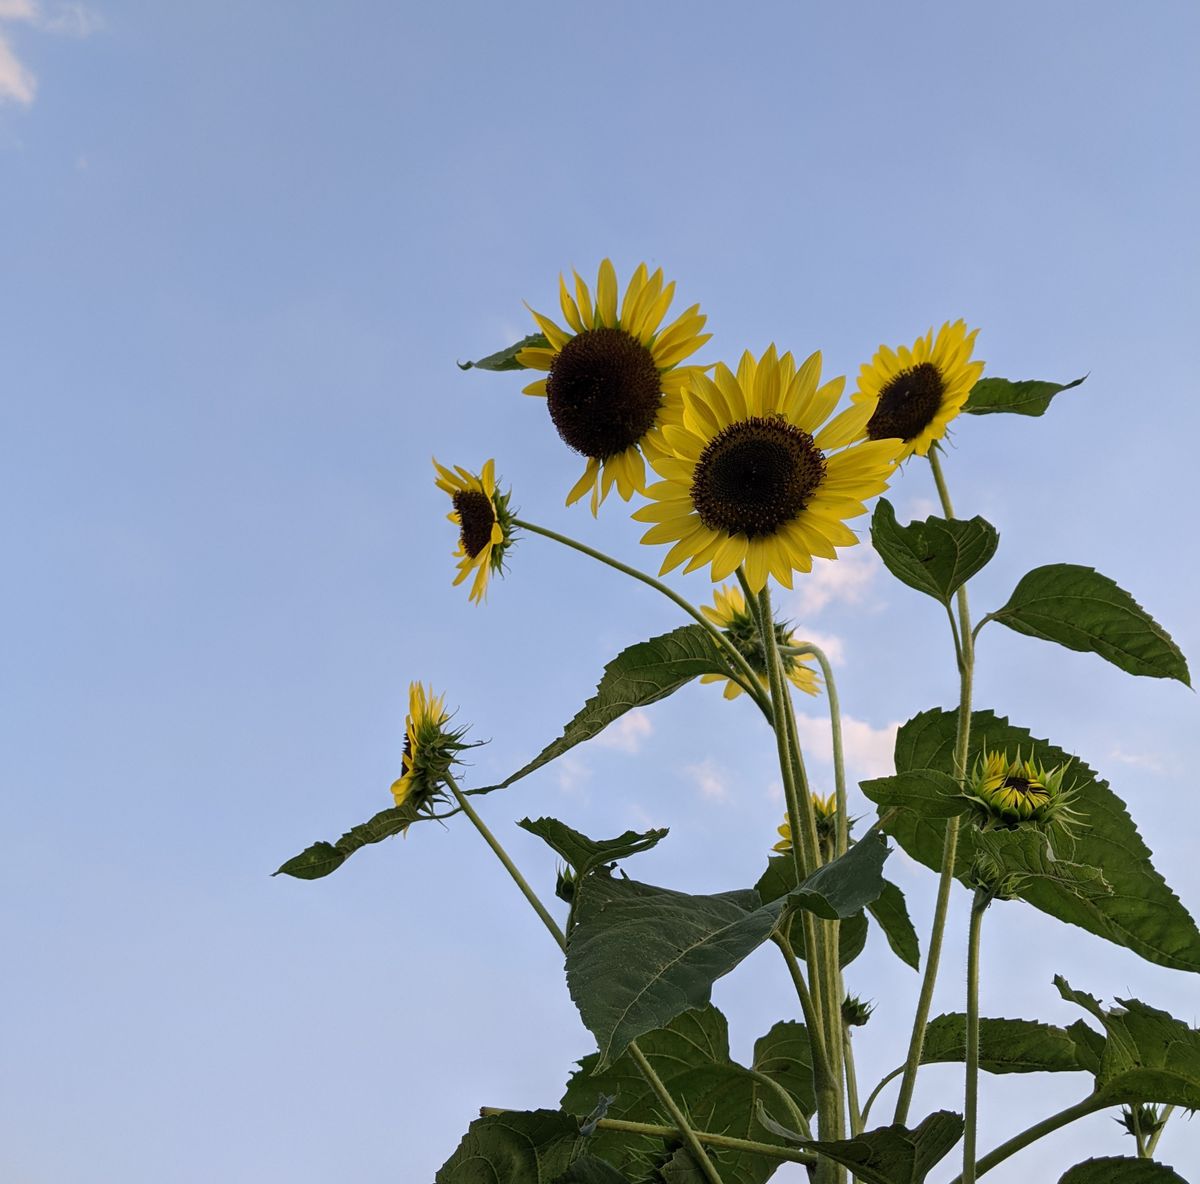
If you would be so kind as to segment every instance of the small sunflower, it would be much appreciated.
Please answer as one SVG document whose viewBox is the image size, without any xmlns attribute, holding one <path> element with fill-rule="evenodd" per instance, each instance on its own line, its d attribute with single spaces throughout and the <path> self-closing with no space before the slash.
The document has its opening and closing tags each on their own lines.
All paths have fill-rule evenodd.
<svg viewBox="0 0 1200 1184">
<path fill-rule="evenodd" d="M 679 365 L 711 338 L 701 332 L 707 319 L 693 304 L 665 328 L 660 328 L 674 294 L 675 282 L 664 285 L 661 268 L 649 275 L 645 263 L 636 268 L 618 308 L 618 283 L 610 259 L 600 264 L 594 304 L 586 283 L 575 273 L 573 298 L 560 274 L 560 302 L 567 329 L 530 309 L 548 344 L 544 347 L 528 347 L 518 352 L 517 361 L 524 367 L 548 371 L 547 377 L 525 387 L 525 394 L 545 397 L 553 424 L 564 442 L 587 459 L 584 473 L 566 498 L 569 506 L 590 491 L 593 514 L 614 485 L 625 501 L 645 487 L 643 447 L 694 368 Z"/>
<path fill-rule="evenodd" d="M 976 807 L 980 825 L 985 828 L 1000 827 L 1011 829 L 1026 823 L 1045 825 L 1055 821 L 1067 823 L 1074 812 L 1068 807 L 1074 792 L 1065 786 L 1066 765 L 1048 769 L 1031 759 L 1022 759 L 1020 752 L 1011 760 L 1006 753 L 985 751 L 980 754 L 968 783 L 966 795 Z"/>
<path fill-rule="evenodd" d="M 433 460 L 437 472 L 436 485 L 452 497 L 453 509 L 447 518 L 460 528 L 459 544 L 454 554 L 459 559 L 458 573 L 452 584 L 459 585 L 475 570 L 475 576 L 469 596 L 470 601 L 480 602 L 485 596 L 490 575 L 503 572 L 504 557 L 514 538 L 513 522 L 516 515 L 509 508 L 510 492 L 501 494 L 497 489 L 494 472 L 494 460 L 489 459 L 478 476 L 460 467 L 452 471 Z"/>
<path fill-rule="evenodd" d="M 867 512 L 863 502 L 886 489 L 900 444 L 893 440 L 863 440 L 870 408 L 850 407 L 827 422 L 845 386 L 842 377 L 820 385 L 821 355 L 816 352 L 797 368 L 790 352 L 778 358 L 772 345 L 759 360 L 745 352 L 735 374 L 719 363 L 712 378 L 695 371 L 683 395 L 681 422 L 663 424 L 648 457 L 662 479 L 645 490 L 652 503 L 634 512 L 634 519 L 655 524 L 641 538 L 646 544 L 673 543 L 661 567 L 663 574 L 687 560 L 686 572 L 711 563 L 711 579 L 721 582 L 743 564 L 750 587 L 759 592 L 770 574 L 790 589 L 793 571 L 811 571 L 813 556 L 836 558 L 836 549 L 859 542 L 844 520 Z"/>
<path fill-rule="evenodd" d="M 970 360 L 978 330 L 968 332 L 964 320 L 944 323 L 934 338 L 932 328 L 910 348 L 881 345 L 870 362 L 861 367 L 853 402 L 871 408 L 867 432 L 869 439 L 903 439 L 904 447 L 898 458 L 901 462 L 913 453 L 924 457 L 933 443 L 945 435 L 949 422 L 958 415 L 984 368 L 984 362 Z"/>
<path fill-rule="evenodd" d="M 766 656 L 754 617 L 748 610 L 743 592 L 736 585 L 725 585 L 714 592 L 714 609 L 701 605 L 701 612 L 716 627 L 722 629 L 747 661 L 765 688 L 769 683 Z M 820 675 L 807 665 L 812 658 L 780 652 L 784 675 L 802 692 L 814 696 L 820 693 Z M 701 683 L 725 682 L 724 697 L 732 700 L 742 693 L 742 688 L 735 682 L 720 674 L 710 673 L 700 676 Z M 777 644 L 782 647 L 798 645 L 799 640 L 788 624 L 775 622 Z"/>
<path fill-rule="evenodd" d="M 441 789 L 459 751 L 468 746 L 461 742 L 466 729 L 449 729 L 450 717 L 444 707 L 444 696 L 436 696 L 419 682 L 412 682 L 409 689 L 409 709 L 406 719 L 406 733 L 402 759 L 402 775 L 391 786 L 395 806 L 408 808 L 414 815 L 428 811 L 441 796 Z"/>
<path fill-rule="evenodd" d="M 830 794 L 824 798 L 814 793 L 811 797 L 816 823 L 818 841 L 823 847 L 832 844 L 836 834 L 836 819 L 837 811 L 836 794 Z M 786 853 L 792 851 L 793 843 L 790 822 L 786 820 L 776 829 L 781 838 L 771 849 L 779 853 Z"/>
</svg>

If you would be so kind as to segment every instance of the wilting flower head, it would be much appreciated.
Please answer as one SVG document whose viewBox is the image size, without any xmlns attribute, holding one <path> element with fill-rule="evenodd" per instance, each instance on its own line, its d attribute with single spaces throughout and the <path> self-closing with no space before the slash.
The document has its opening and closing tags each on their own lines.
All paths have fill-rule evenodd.
<svg viewBox="0 0 1200 1184">
<path fill-rule="evenodd" d="M 664 329 L 660 328 L 674 294 L 675 282 L 664 285 L 661 268 L 650 275 L 644 263 L 637 266 L 618 308 L 618 285 L 612 262 L 606 258 L 600 265 L 594 304 L 586 283 L 574 273 L 574 298 L 560 275 L 560 302 L 567 329 L 531 309 L 548 345 L 524 348 L 516 357 L 521 366 L 548 371 L 547 377 L 525 387 L 526 394 L 546 397 L 552 421 L 564 443 L 587 458 L 584 474 L 567 495 L 568 506 L 590 491 L 593 514 L 614 485 L 626 501 L 646 485 L 642 449 L 650 433 L 662 422 L 692 369 L 679 365 L 712 336 L 701 332 L 707 319 L 694 304 Z"/>
<path fill-rule="evenodd" d="M 766 656 L 754 617 L 748 609 L 742 591 L 735 584 L 719 587 L 714 593 L 714 607 L 701 606 L 701 611 L 711 623 L 722 630 L 745 658 L 765 688 L 769 682 Z M 808 655 L 796 655 L 780 651 L 780 659 L 784 674 L 797 688 L 807 694 L 816 695 L 820 692 L 820 675 L 807 664 L 812 658 Z M 741 694 L 741 686 L 719 674 L 710 673 L 700 676 L 701 683 L 725 682 L 724 696 L 730 700 Z M 782 647 L 796 646 L 800 642 L 788 624 L 775 622 L 777 644 Z"/>
<path fill-rule="evenodd" d="M 442 788 L 459 751 L 469 746 L 461 742 L 466 729 L 449 729 L 450 717 L 444 706 L 444 696 L 435 696 L 419 682 L 412 682 L 409 689 L 409 709 L 406 719 L 406 734 L 402 757 L 402 774 L 392 785 L 391 789 L 396 807 L 408 807 L 414 814 L 430 811 L 442 794 Z"/>
<path fill-rule="evenodd" d="M 503 573 L 504 556 L 514 540 L 513 520 L 515 516 L 509 509 L 510 492 L 500 493 L 495 483 L 494 460 L 489 459 L 478 476 L 458 466 L 453 472 L 434 460 L 437 486 L 451 496 L 453 508 L 448 518 L 460 528 L 459 543 L 454 555 L 459 559 L 458 573 L 453 582 L 457 586 L 474 570 L 475 576 L 469 596 L 470 601 L 480 602 L 486 594 L 488 581 L 492 573 Z"/>
<path fill-rule="evenodd" d="M 844 521 L 867 512 L 863 502 L 886 489 L 900 446 L 899 441 L 863 439 L 870 408 L 852 407 L 830 419 L 843 389 L 843 378 L 820 385 L 821 355 L 816 352 L 798 367 L 789 352 L 778 358 L 772 345 L 759 360 L 745 352 L 735 373 L 718 363 L 712 378 L 695 371 L 684 393 L 681 423 L 664 423 L 647 455 L 662 479 L 646 490 L 651 503 L 633 513 L 636 520 L 653 524 L 641 540 L 648 544 L 673 543 L 660 569 L 665 573 L 687 560 L 686 572 L 710 564 L 713 581 L 724 580 L 743 564 L 750 589 L 760 591 L 770 574 L 790 589 L 793 571 L 810 571 L 814 556 L 835 558 L 837 549 L 859 542 Z"/>
<path fill-rule="evenodd" d="M 861 367 L 853 402 L 871 409 L 866 433 L 871 440 L 898 438 L 905 444 L 897 459 L 902 461 L 914 453 L 925 456 L 931 445 L 945 435 L 949 422 L 958 415 L 984 368 L 984 362 L 970 360 L 978 329 L 968 333 L 964 320 L 944 324 L 934 338 L 932 329 L 909 348 L 881 345 L 870 362 Z"/>
<path fill-rule="evenodd" d="M 1047 769 L 1032 759 L 1023 760 L 1019 751 L 1012 760 L 1005 753 L 983 751 L 978 757 L 965 794 L 975 806 L 977 820 L 983 828 L 1001 827 L 1012 829 L 1024 824 L 1047 825 L 1056 821 L 1066 825 L 1073 814 L 1069 807 L 1074 791 L 1064 785 L 1067 765 Z"/>
<path fill-rule="evenodd" d="M 837 822 L 837 810 L 836 793 L 823 797 L 812 793 L 811 798 L 815 817 L 818 842 L 825 846 L 831 844 L 835 838 Z M 771 849 L 782 854 L 792 851 L 793 841 L 790 823 L 787 819 L 776 829 L 781 838 Z"/>
</svg>

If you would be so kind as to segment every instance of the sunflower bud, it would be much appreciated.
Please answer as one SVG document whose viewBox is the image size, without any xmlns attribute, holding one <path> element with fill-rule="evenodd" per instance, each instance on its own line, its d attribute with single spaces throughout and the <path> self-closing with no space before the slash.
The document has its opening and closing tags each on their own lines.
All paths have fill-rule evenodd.
<svg viewBox="0 0 1200 1184">
<path fill-rule="evenodd" d="M 831 794 L 823 798 L 814 794 L 811 797 L 814 814 L 818 841 L 823 849 L 831 850 L 836 837 L 837 819 L 837 811 L 836 794 Z M 776 829 L 781 838 L 774 845 L 772 850 L 779 853 L 791 852 L 793 846 L 790 822 L 786 820 Z"/>
<path fill-rule="evenodd" d="M 855 996 L 847 995 L 842 1004 L 842 1015 L 843 1023 L 849 1027 L 864 1026 L 868 1021 L 873 1011 L 873 1005 L 862 1000 Z"/>
<path fill-rule="evenodd" d="M 1147 1139 L 1154 1138 L 1165 1124 L 1166 1118 L 1157 1106 L 1142 1103 L 1123 1107 L 1120 1115 L 1115 1121 L 1119 1122 L 1130 1135 L 1136 1138 Z"/>
<path fill-rule="evenodd" d="M 402 758 L 402 775 L 391 786 L 395 806 L 408 808 L 413 814 L 431 813 L 436 802 L 445 798 L 443 788 L 460 751 L 470 746 L 461 741 L 467 729 L 450 729 L 450 717 L 444 706 L 444 696 L 435 696 L 419 682 L 410 683 L 408 714 L 406 718 L 406 734 Z"/>
<path fill-rule="evenodd" d="M 562 865 L 557 870 L 555 889 L 556 897 L 568 904 L 573 903 L 576 887 L 576 881 L 573 869 L 566 865 Z"/>
<path fill-rule="evenodd" d="M 982 894 L 989 900 L 1010 900 L 1016 898 L 1028 882 L 1029 877 L 1019 873 L 1005 872 L 998 861 L 990 854 L 980 851 L 976 856 L 967 875 L 968 882 L 977 892 Z"/>
<path fill-rule="evenodd" d="M 1064 786 L 1067 764 L 1048 769 L 1032 759 L 1024 760 L 1019 750 L 1013 760 L 1004 752 L 981 752 L 968 783 L 965 795 L 973 805 L 976 823 L 982 829 L 1016 829 L 1024 824 L 1045 828 L 1056 823 L 1067 830 L 1076 814 L 1070 808 L 1074 788 Z"/>
</svg>

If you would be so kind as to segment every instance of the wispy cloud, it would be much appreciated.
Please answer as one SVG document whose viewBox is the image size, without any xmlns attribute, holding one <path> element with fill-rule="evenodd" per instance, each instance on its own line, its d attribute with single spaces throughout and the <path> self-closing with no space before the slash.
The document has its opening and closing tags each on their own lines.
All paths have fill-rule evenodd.
<svg viewBox="0 0 1200 1184">
<path fill-rule="evenodd" d="M 1110 759 L 1158 774 L 1168 773 L 1168 767 L 1160 758 L 1152 754 L 1125 751 L 1119 748 L 1113 748 L 1109 754 Z"/>
<path fill-rule="evenodd" d="M 28 107 L 34 102 L 37 90 L 37 80 L 34 74 L 18 57 L 5 26 L 20 24 L 44 33 L 82 38 L 92 35 L 104 24 L 98 13 L 81 3 L 60 3 L 47 6 L 35 0 L 0 0 L 0 103 L 7 101 Z"/>
<path fill-rule="evenodd" d="M 870 589 L 881 569 L 880 561 L 869 545 L 861 544 L 855 548 L 845 552 L 836 560 L 815 559 L 811 573 L 805 574 L 798 573 L 795 579 L 795 590 L 783 600 L 785 614 L 802 618 L 817 614 L 831 603 L 848 604 L 862 603 L 868 596 Z"/>
<path fill-rule="evenodd" d="M 843 744 L 848 772 L 859 777 L 875 777 L 889 775 L 893 770 L 895 740 L 900 720 L 877 728 L 865 721 L 842 715 Z M 832 762 L 832 742 L 830 724 L 826 717 L 797 713 L 797 727 L 801 743 L 806 752 L 825 762 Z"/>
<path fill-rule="evenodd" d="M 684 770 L 703 797 L 709 801 L 720 802 L 727 800 L 729 795 L 729 787 L 726 773 L 709 757 L 702 761 L 687 765 Z"/>
<path fill-rule="evenodd" d="M 595 740 L 596 745 L 629 754 L 635 754 L 639 752 L 646 738 L 653 733 L 653 725 L 648 713 L 640 708 L 628 712 L 602 732 Z"/>
<path fill-rule="evenodd" d="M 570 795 L 583 796 L 585 785 L 592 775 L 592 771 L 584 761 L 575 755 L 568 754 L 559 758 L 556 764 L 557 778 L 559 789 Z"/>
<path fill-rule="evenodd" d="M 799 642 L 809 642 L 822 649 L 833 665 L 841 665 L 844 661 L 844 644 L 840 636 L 811 629 L 801 624 L 794 627 L 794 638 Z"/>
</svg>

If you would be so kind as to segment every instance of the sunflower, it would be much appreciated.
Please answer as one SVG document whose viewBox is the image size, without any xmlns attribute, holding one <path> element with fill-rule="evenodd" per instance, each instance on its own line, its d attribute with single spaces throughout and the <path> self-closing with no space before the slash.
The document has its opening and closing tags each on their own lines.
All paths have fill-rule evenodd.
<svg viewBox="0 0 1200 1184">
<path fill-rule="evenodd" d="M 618 285 L 612 262 L 606 258 L 600 265 L 594 300 L 579 274 L 574 273 L 574 298 L 560 274 L 560 302 L 567 329 L 530 309 L 548 344 L 521 349 L 516 360 L 524 367 L 547 371 L 547 376 L 524 388 L 526 394 L 545 397 L 553 424 L 566 445 L 587 458 L 584 473 L 567 496 L 568 506 L 590 491 L 593 514 L 615 484 L 621 498 L 628 500 L 645 486 L 645 469 L 642 450 L 649 434 L 663 419 L 668 403 L 678 403 L 678 394 L 693 368 L 679 366 L 712 336 L 701 332 L 707 319 L 694 304 L 660 331 L 674 292 L 675 282 L 664 285 L 661 268 L 649 275 L 645 263 L 636 268 L 618 308 Z"/>
<path fill-rule="evenodd" d="M 835 838 L 837 809 L 836 794 L 831 794 L 823 798 L 813 793 L 811 799 L 815 817 L 818 840 L 824 847 L 831 844 Z M 781 838 L 771 849 L 776 852 L 785 853 L 792 851 L 793 842 L 790 822 L 786 820 L 776 829 Z"/>
<path fill-rule="evenodd" d="M 714 592 L 714 609 L 701 605 L 701 612 L 713 625 L 722 630 L 746 659 L 764 687 L 769 684 L 766 657 L 755 619 L 748 610 L 743 592 L 735 585 L 725 585 Z M 808 655 L 801 656 L 780 652 L 784 675 L 801 691 L 814 696 L 820 693 L 820 676 L 806 664 L 813 659 Z M 715 672 L 701 675 L 701 683 L 725 682 L 724 697 L 732 700 L 742 693 L 742 688 L 735 682 Z M 782 647 L 796 646 L 800 641 L 789 625 L 775 622 L 777 644 Z"/>
<path fill-rule="evenodd" d="M 452 584 L 458 585 L 474 570 L 475 576 L 469 596 L 470 601 L 480 602 L 486 595 L 488 580 L 493 572 L 502 573 L 504 557 L 514 538 L 513 522 L 516 515 L 508 509 L 511 492 L 501 494 L 497 489 L 494 472 L 494 460 L 489 459 L 477 476 L 458 466 L 453 472 L 433 460 L 437 472 L 436 485 L 452 497 L 453 509 L 447 517 L 460 528 L 459 544 L 454 554 L 459 559 L 458 573 Z"/>
<path fill-rule="evenodd" d="M 1006 753 L 984 751 L 979 756 L 969 781 L 966 795 L 976 807 L 979 824 L 986 829 L 994 827 L 1014 828 L 1024 823 L 1045 824 L 1057 821 L 1067 824 L 1074 813 L 1068 806 L 1074 792 L 1064 786 L 1066 765 L 1048 769 L 1031 759 L 1022 759 L 1020 752 L 1011 760 Z"/>
<path fill-rule="evenodd" d="M 866 433 L 871 440 L 897 438 L 905 443 L 898 459 L 902 461 L 914 453 L 925 456 L 933 443 L 945 435 L 949 422 L 958 415 L 984 368 L 984 362 L 970 360 L 978 329 L 968 332 L 964 320 L 944 323 L 934 339 L 932 328 L 910 348 L 881 345 L 870 362 L 861 367 L 853 402 L 871 408 Z"/>
<path fill-rule="evenodd" d="M 458 752 L 467 746 L 461 742 L 465 729 L 451 730 L 448 726 L 450 718 L 444 707 L 444 696 L 436 696 L 419 682 L 412 682 L 409 689 L 409 710 L 406 720 L 406 734 L 402 757 L 402 775 L 390 786 L 396 807 L 405 807 L 414 815 L 426 810 L 437 798 Z"/>
<path fill-rule="evenodd" d="M 749 352 L 743 354 L 736 374 L 718 363 L 712 379 L 697 370 L 684 391 L 680 423 L 665 423 L 655 436 L 649 458 L 662 479 L 645 490 L 652 503 L 634 512 L 635 520 L 654 523 L 641 540 L 646 544 L 673 543 L 660 569 L 664 574 L 687 560 L 686 572 L 710 563 L 712 580 L 721 582 L 743 564 L 751 589 L 761 591 L 770 573 L 790 589 L 793 570 L 811 571 L 813 556 L 836 558 L 836 549 L 859 542 L 843 520 L 866 513 L 863 502 L 886 489 L 900 444 L 895 440 L 863 441 L 869 408 L 850 407 L 826 423 L 844 387 L 842 377 L 820 386 L 821 355 L 816 352 L 797 369 L 790 352 L 778 358 L 772 345 L 757 362 Z"/>
</svg>

